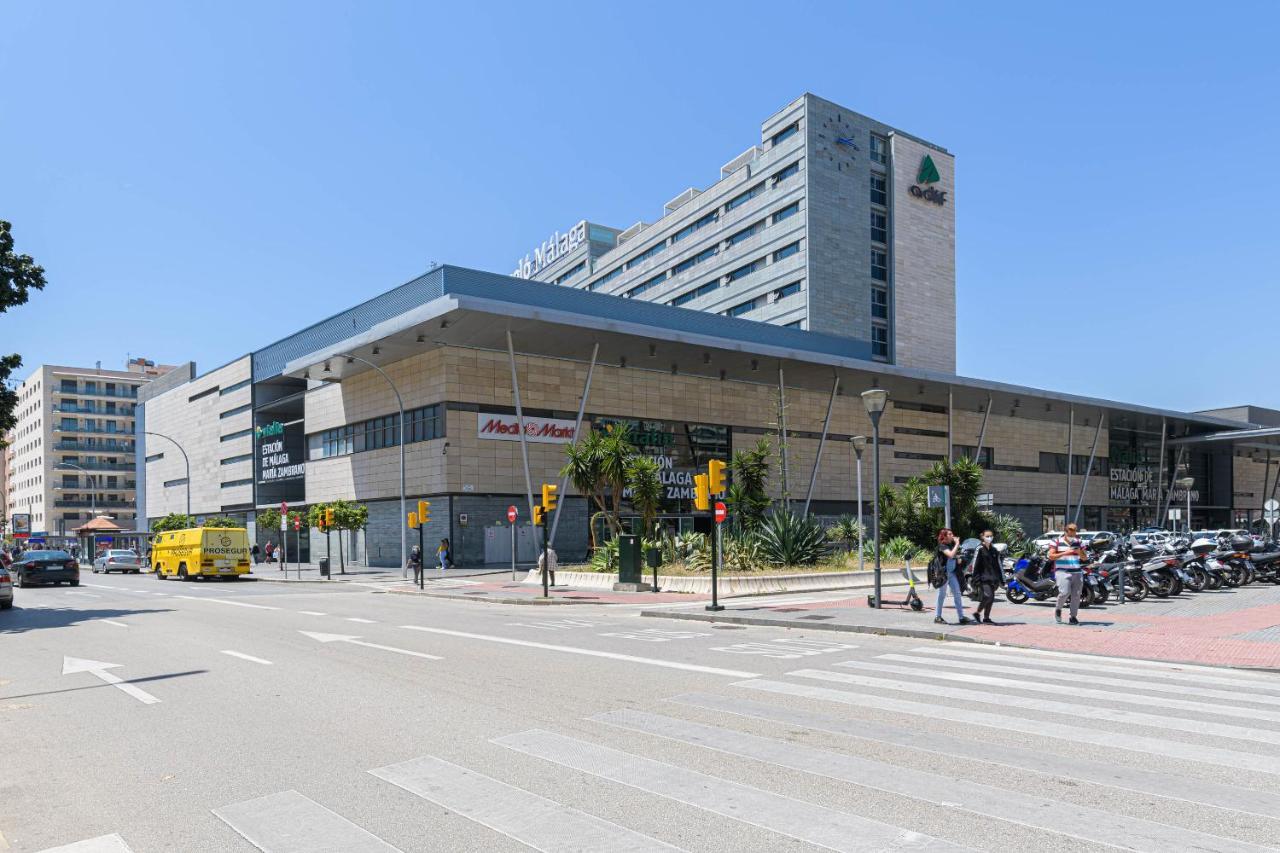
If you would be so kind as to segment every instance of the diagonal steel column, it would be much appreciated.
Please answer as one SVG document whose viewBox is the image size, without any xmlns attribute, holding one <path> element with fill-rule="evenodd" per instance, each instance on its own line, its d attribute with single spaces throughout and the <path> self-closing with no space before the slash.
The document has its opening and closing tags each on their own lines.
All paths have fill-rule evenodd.
<svg viewBox="0 0 1280 853">
<path fill-rule="evenodd" d="M 1159 456 L 1159 467 L 1156 482 L 1156 491 L 1154 508 L 1156 517 L 1153 521 L 1156 526 L 1164 526 L 1160 515 L 1163 498 L 1163 477 L 1165 461 L 1167 429 L 1167 419 L 1162 417 L 1161 422 L 1161 438 Z"/>
<path fill-rule="evenodd" d="M 1265 513 L 1265 503 L 1268 498 L 1268 488 L 1267 484 L 1270 476 L 1271 458 L 1271 451 L 1268 449 L 1264 471 L 1264 483 L 1262 493 L 1262 502 L 1260 506 L 1260 512 Z M 1280 471 L 1277 472 L 1276 482 L 1280 484 Z M 1275 485 L 1273 484 L 1270 490 L 1274 491 Z"/>
<path fill-rule="evenodd" d="M 578 442 L 583 418 L 591 385 L 592 377 L 598 354 L 599 346 L 598 342 L 594 345 L 591 359 L 586 376 L 580 404 L 575 423 L 574 438 L 574 445 Z M 557 503 L 550 530 L 548 547 L 553 547 L 555 540 L 561 509 L 564 503 L 563 495 L 567 487 L 568 479 L 567 474 L 562 476 L 559 486 L 558 494 L 561 496 Z M 584 496 L 590 502 L 589 496 Z"/>
<path fill-rule="evenodd" d="M 782 489 L 783 507 L 789 514 L 791 502 L 789 490 L 788 469 L 788 441 L 786 425 L 786 409 L 784 375 L 782 367 L 779 363 L 778 370 L 780 448 L 780 458 L 782 481 Z"/>
<path fill-rule="evenodd" d="M 1078 525 L 1084 501 L 1091 472 L 1096 456 L 1096 452 L 1101 431 L 1104 427 L 1106 415 L 1105 411 L 1100 413 L 1099 421 L 1092 444 L 1088 465 L 1086 470 L 1080 492 L 1080 495 L 1073 521 Z"/>
<path fill-rule="evenodd" d="M 810 504 L 819 468 L 821 457 L 828 431 L 834 404 L 840 382 L 838 374 L 834 379 L 819 444 L 816 455 L 806 496 L 803 513 L 804 517 L 808 516 Z"/>
<path fill-rule="evenodd" d="M 527 494 L 527 498 L 530 521 L 534 516 L 534 504 L 527 446 L 522 409 L 512 337 L 509 328 L 506 333 L 514 399 L 517 414 L 520 443 Z"/>
<path fill-rule="evenodd" d="M 953 427 L 954 423 L 953 419 L 954 405 L 953 390 L 949 386 L 948 391 L 947 420 L 947 464 L 951 465 L 954 461 Z"/>
<path fill-rule="evenodd" d="M 975 455 L 975 461 L 980 462 L 981 456 L 988 420 L 992 405 L 992 398 L 989 394 L 986 406 L 984 411 L 984 415 L 978 439 Z"/>
<path fill-rule="evenodd" d="M 1162 525 L 1162 520 L 1167 520 L 1168 512 L 1171 505 L 1174 482 L 1177 477 L 1177 469 L 1181 466 L 1186 450 L 1185 444 L 1179 447 L 1179 452 L 1172 469 L 1166 497 L 1162 511 L 1156 521 L 1156 523 Z"/>
<path fill-rule="evenodd" d="M 1064 507 L 1064 521 L 1063 526 L 1065 532 L 1065 527 L 1069 520 L 1068 516 L 1070 512 L 1070 502 L 1072 471 L 1074 428 L 1074 406 L 1069 407 L 1069 422 L 1068 441 L 1066 465 L 1066 497 Z"/>
</svg>

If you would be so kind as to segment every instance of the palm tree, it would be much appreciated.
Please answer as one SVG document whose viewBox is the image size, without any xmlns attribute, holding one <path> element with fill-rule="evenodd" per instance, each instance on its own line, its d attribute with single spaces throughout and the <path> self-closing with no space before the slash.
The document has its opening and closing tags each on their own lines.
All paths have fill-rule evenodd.
<svg viewBox="0 0 1280 853">
<path fill-rule="evenodd" d="M 623 493 L 627 486 L 627 475 L 629 462 L 636 454 L 636 449 L 629 439 L 629 428 L 624 425 L 611 425 L 607 432 L 600 438 L 598 454 L 600 476 L 611 491 L 612 503 L 612 517 L 606 517 L 615 535 L 622 532 L 618 518 L 621 512 Z"/>
<path fill-rule="evenodd" d="M 627 480 L 632 506 L 642 515 L 642 535 L 650 535 L 658 512 L 663 494 L 659 465 L 654 458 L 641 455 L 633 455 L 629 461 L 627 468 Z"/>
<path fill-rule="evenodd" d="M 600 447 L 603 437 L 598 433 L 592 430 L 584 440 L 566 446 L 565 451 L 567 461 L 560 473 L 562 477 L 567 477 L 577 491 L 595 503 L 600 513 L 608 518 L 608 509 L 604 497 L 604 489 L 605 483 L 601 468 L 601 456 Z M 590 526 L 593 549 L 597 545 L 595 538 L 595 528 L 594 523 Z"/>
</svg>

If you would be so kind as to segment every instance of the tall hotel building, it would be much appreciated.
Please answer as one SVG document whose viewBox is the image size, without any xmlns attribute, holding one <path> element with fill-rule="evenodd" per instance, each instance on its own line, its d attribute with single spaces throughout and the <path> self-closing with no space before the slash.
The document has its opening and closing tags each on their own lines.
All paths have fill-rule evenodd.
<svg viewBox="0 0 1280 853">
<path fill-rule="evenodd" d="M 665 204 L 660 218 L 621 230 L 585 221 L 554 235 L 519 261 L 513 275 L 565 286 L 841 336 L 863 343 L 867 359 L 949 373 L 955 370 L 955 268 L 954 157 L 943 148 L 807 93 L 763 122 L 760 141 L 724 164 L 718 181 L 706 189 L 688 188 Z"/>
</svg>

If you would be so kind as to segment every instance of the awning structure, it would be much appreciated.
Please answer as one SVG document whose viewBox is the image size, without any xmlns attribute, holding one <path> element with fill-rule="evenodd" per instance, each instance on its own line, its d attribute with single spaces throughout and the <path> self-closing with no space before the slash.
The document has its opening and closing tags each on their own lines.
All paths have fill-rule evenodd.
<svg viewBox="0 0 1280 853">
<path fill-rule="evenodd" d="M 1171 440 L 1170 444 L 1175 446 L 1184 445 L 1197 449 L 1205 450 L 1229 447 L 1238 455 L 1256 455 L 1260 453 L 1271 452 L 1280 458 L 1280 427 L 1264 427 L 1264 428 L 1229 430 L 1188 436 Z"/>
<path fill-rule="evenodd" d="M 103 516 L 97 516 L 78 528 L 74 528 L 73 532 L 78 535 L 84 535 L 104 533 L 122 533 L 126 531 L 116 524 L 110 519 Z"/>
</svg>

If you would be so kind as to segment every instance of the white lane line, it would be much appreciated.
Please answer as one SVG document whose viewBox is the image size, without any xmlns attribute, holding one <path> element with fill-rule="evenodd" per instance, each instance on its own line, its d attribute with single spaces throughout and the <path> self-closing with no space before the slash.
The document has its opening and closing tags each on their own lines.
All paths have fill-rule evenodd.
<svg viewBox="0 0 1280 853">
<path fill-rule="evenodd" d="M 567 767 L 809 843 L 836 851 L 858 851 L 910 849 L 920 851 L 953 851 L 966 849 L 939 839 L 863 817 L 602 746 L 540 730 L 533 730 L 494 739 L 493 743 Z"/>
<path fill-rule="evenodd" d="M 428 756 L 369 771 L 373 775 L 529 847 L 550 853 L 592 850 L 644 853 L 648 851 L 677 851 L 681 849 L 640 833 L 438 758 Z"/>
<path fill-rule="evenodd" d="M 816 699 L 860 707 L 989 727 L 998 733 L 992 737 L 1003 737 L 1012 731 L 1037 737 L 1050 737 L 1073 742 L 1161 755 L 1178 759 L 1213 764 L 1235 769 L 1244 769 L 1280 776 L 1280 761 L 1275 757 L 1180 742 L 1166 738 L 1114 732 L 981 711 L 949 707 L 941 703 L 909 701 L 838 689 L 758 679 L 736 683 L 732 686 L 789 696 Z"/>
<path fill-rule="evenodd" d="M 811 711 L 718 695 L 694 693 L 675 696 L 664 701 L 720 713 L 759 719 L 791 728 L 803 728 L 883 744 L 888 744 L 934 754 L 1003 766 L 1092 785 L 1103 785 L 1166 798 L 1272 818 L 1280 819 L 1280 799 L 1271 793 L 1174 774 L 1152 771 L 1075 756 L 1063 756 L 1004 744 L 996 751 L 989 743 L 957 736 L 879 723 L 869 720 L 838 717 Z"/>
<path fill-rule="evenodd" d="M 1046 671 L 1042 668 L 1028 669 L 1021 667 L 1004 665 L 986 660 L 981 661 L 957 660 L 896 654 L 877 655 L 875 659 L 920 665 L 926 667 L 939 667 L 989 673 L 1002 673 L 1018 676 L 1023 679 L 1056 679 L 1078 683 L 1083 680 L 1092 685 L 1108 685 L 1124 689 L 1221 699 L 1232 702 L 1249 702 L 1261 704 L 1280 705 L 1280 697 L 1201 687 L 1191 685 L 1142 682 L 1129 678 L 1113 678 L 1091 673 L 1088 677 L 1069 672 Z M 1240 709 L 1238 716 L 1263 719 L 1273 719 L 1273 717 L 1256 716 L 1267 712 Z M 1072 695 L 1082 695 L 1073 687 L 1070 691 Z"/>
<path fill-rule="evenodd" d="M 327 613 L 315 611 L 302 610 L 297 612 L 305 615 L 316 616 L 324 616 L 328 615 Z"/>
<path fill-rule="evenodd" d="M 394 647 L 363 641 L 355 636 L 303 631 L 299 631 L 304 635 L 323 643 L 341 642 L 430 660 L 443 660 L 440 656 Z"/>
<path fill-rule="evenodd" d="M 1244 669 L 1208 666 L 1132 658 L 1079 654 L 1042 649 L 1020 648 L 997 649 L 983 645 L 982 649 L 989 650 L 993 653 L 1006 652 L 1061 659 L 1082 663 L 1122 664 L 1128 667 L 1178 673 L 1199 673 L 1211 676 L 1229 675 L 1243 679 L 1252 680 L 1262 686 L 1274 683 L 1275 677 L 1273 673 L 1254 672 Z"/>
<path fill-rule="evenodd" d="M 908 662 L 922 661 L 922 666 L 910 667 L 872 661 L 844 661 L 833 665 L 847 669 L 922 677 L 938 680 L 1071 697 L 1087 698 L 1151 708 L 1167 708 L 1205 714 L 1273 722 L 1280 722 L 1280 712 L 1189 700 L 1097 689 L 1076 684 L 1058 684 L 1043 682 L 1028 673 L 1022 678 L 1007 678 L 962 672 L 954 672 L 932 668 L 944 662 L 901 656 L 892 657 L 907 657 Z M 1080 679 L 1091 684 L 1096 681 Z M 1122 682 L 1121 687 L 1131 688 Z"/>
<path fill-rule="evenodd" d="M 97 620 L 105 624 L 112 625 L 118 627 L 124 628 L 128 628 L 130 626 L 128 624 L 104 618 L 104 619 Z"/>
<path fill-rule="evenodd" d="M 143 596 L 150 594 L 149 591 L 99 584 L 86 583 L 82 582 L 82 586 L 98 589 L 108 590 L 119 593 Z"/>
<path fill-rule="evenodd" d="M 589 649 L 528 641 L 505 637 L 477 634 L 446 629 L 407 625 L 400 626 L 400 628 L 476 640 L 610 659 L 687 671 L 738 678 L 759 678 L 759 674 L 679 662 L 642 657 L 593 649 Z"/>
<path fill-rule="evenodd" d="M 174 597 L 185 599 L 203 601 L 234 606 L 257 609 L 270 610 L 279 610 L 282 608 L 271 606 L 254 604 L 223 599 L 186 595 L 175 595 Z"/>
<path fill-rule="evenodd" d="M 40 853 L 132 853 L 131 849 L 117 833 L 94 838 L 44 850 Z"/>
<path fill-rule="evenodd" d="M 592 716 L 591 720 L 633 732 L 640 732 L 780 767 L 816 775 L 989 818 L 1007 816 L 1015 823 L 1078 839 L 1150 853 L 1161 853 L 1173 849 L 1260 851 L 1265 848 L 1231 839 L 1201 833 L 1130 816 L 1117 826 L 1109 814 L 1095 809 L 966 780 L 960 785 L 955 778 L 814 747 L 641 711 L 622 710 Z"/>
<path fill-rule="evenodd" d="M 1154 679 L 1183 683 L 1216 685 L 1275 691 L 1280 691 L 1280 680 L 1273 675 L 1269 682 L 1256 681 L 1251 678 L 1237 678 L 1229 675 L 1233 670 L 1223 669 L 1217 670 L 1222 675 L 1210 675 L 1188 672 L 1163 671 L 1082 661 L 1046 659 L 1015 654 L 1016 649 L 1001 650 L 981 648 L 970 649 L 943 647 L 938 648 L 920 647 L 909 650 L 916 654 L 939 655 L 1022 665 L 1028 667 L 1061 669 L 1091 673 L 1105 673 L 1123 675 L 1131 678 Z M 1098 661 L 1114 660 L 1109 658 L 1097 658 Z"/>
<path fill-rule="evenodd" d="M 368 624 L 376 624 L 375 620 L 368 619 L 356 617 L 346 617 L 344 621 L 349 621 L 357 623 Z"/>
<path fill-rule="evenodd" d="M 98 594 L 80 591 L 73 591 L 65 594 L 69 595 L 74 596 L 79 596 L 93 598 L 100 598 L 104 597 Z"/>
<path fill-rule="evenodd" d="M 212 813 L 264 853 L 310 853 L 314 851 L 342 851 L 346 853 L 401 853 L 396 848 L 324 806 L 293 790 L 283 792 L 214 809 Z"/>
<path fill-rule="evenodd" d="M 931 684 L 923 681 L 909 682 L 870 676 L 813 670 L 799 670 L 786 673 L 790 676 L 925 695 L 935 698 L 948 698 L 1067 715 L 1078 718 L 1084 718 L 1242 740 L 1257 741 L 1280 745 L 1280 731 L 1253 728 L 1103 707 L 1096 704 L 1079 704 Z M 917 676 L 940 677 L 935 673 L 913 673 Z"/>
<path fill-rule="evenodd" d="M 222 654 L 234 657 L 248 661 L 264 665 L 273 665 L 271 661 L 236 651 L 227 649 L 228 650 L 221 650 Z"/>
</svg>

